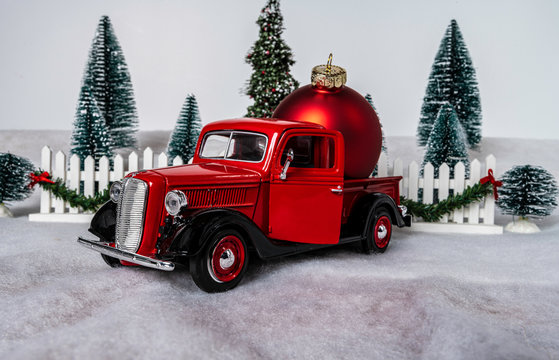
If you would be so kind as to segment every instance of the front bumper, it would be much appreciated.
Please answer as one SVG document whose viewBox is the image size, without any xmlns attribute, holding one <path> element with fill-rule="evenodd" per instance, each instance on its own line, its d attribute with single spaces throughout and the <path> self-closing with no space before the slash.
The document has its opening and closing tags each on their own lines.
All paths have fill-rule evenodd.
<svg viewBox="0 0 559 360">
<path fill-rule="evenodd" d="M 78 237 L 78 243 L 88 248 L 96 251 L 102 254 L 128 262 L 147 267 L 165 271 L 173 271 L 175 267 L 175 264 L 171 262 L 154 259 L 134 253 L 125 251 L 111 247 L 108 243 L 100 241 L 90 240 Z"/>
</svg>

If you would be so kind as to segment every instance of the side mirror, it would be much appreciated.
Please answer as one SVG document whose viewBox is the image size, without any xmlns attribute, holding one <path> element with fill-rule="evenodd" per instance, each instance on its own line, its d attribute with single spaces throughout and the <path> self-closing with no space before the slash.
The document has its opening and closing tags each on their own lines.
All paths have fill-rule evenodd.
<svg viewBox="0 0 559 360">
<path fill-rule="evenodd" d="M 284 166 L 280 175 L 280 179 L 282 180 L 286 180 L 287 178 L 286 174 L 291 163 L 294 159 L 294 152 L 292 148 L 290 148 L 287 153 L 286 161 L 285 162 Z"/>
</svg>

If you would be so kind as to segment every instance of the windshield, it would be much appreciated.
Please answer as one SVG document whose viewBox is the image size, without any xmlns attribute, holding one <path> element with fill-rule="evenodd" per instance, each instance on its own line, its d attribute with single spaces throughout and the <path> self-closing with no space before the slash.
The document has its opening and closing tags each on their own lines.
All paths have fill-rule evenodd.
<svg viewBox="0 0 559 360">
<path fill-rule="evenodd" d="M 260 162 L 264 158 L 267 146 L 267 137 L 261 134 L 255 133 L 235 131 L 220 131 L 216 132 L 211 132 L 205 135 L 200 152 L 200 158 L 221 159 L 254 162 Z"/>
</svg>

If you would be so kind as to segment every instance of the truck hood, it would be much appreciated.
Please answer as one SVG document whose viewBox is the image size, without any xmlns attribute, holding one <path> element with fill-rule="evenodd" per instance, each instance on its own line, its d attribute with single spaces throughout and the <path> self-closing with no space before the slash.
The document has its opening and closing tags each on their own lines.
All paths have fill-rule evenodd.
<svg viewBox="0 0 559 360">
<path fill-rule="evenodd" d="M 234 166 L 211 163 L 206 163 L 202 164 L 194 164 L 177 166 L 173 167 L 149 170 L 162 176 L 166 179 L 168 187 L 175 187 L 197 185 L 216 185 L 214 184 L 224 185 L 230 183 L 249 183 L 260 182 L 261 178 L 260 174 L 254 170 L 249 170 Z"/>
</svg>

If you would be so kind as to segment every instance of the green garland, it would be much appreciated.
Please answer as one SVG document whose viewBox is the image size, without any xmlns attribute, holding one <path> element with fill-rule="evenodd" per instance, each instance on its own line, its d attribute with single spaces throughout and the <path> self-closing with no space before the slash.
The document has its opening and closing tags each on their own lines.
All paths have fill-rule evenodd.
<svg viewBox="0 0 559 360">
<path fill-rule="evenodd" d="M 468 186 L 462 193 L 450 196 L 446 199 L 442 200 L 435 204 L 425 204 L 400 196 L 400 203 L 407 207 L 408 213 L 427 222 L 435 222 L 439 220 L 446 214 L 448 214 L 454 210 L 464 207 L 481 200 L 486 196 L 492 193 L 492 185 L 489 181 L 485 183 L 477 183 L 472 186 Z M 35 183 L 40 185 L 45 190 L 50 191 L 52 195 L 69 203 L 71 207 L 78 207 L 85 211 L 95 211 L 103 204 L 109 200 L 109 188 L 106 189 L 96 194 L 92 197 L 88 197 L 78 193 L 74 190 L 67 188 L 62 179 L 58 178 L 51 183 L 53 177 L 48 175 Z M 42 174 L 41 171 L 35 171 L 34 175 L 39 178 Z"/>
<path fill-rule="evenodd" d="M 435 222 L 441 219 L 446 214 L 475 202 L 482 200 L 487 195 L 492 193 L 492 185 L 489 181 L 483 184 L 477 182 L 474 186 L 469 186 L 461 193 L 456 195 L 450 196 L 446 199 L 442 200 L 435 204 L 425 204 L 405 198 L 401 195 L 400 200 L 401 204 L 407 207 L 408 213 L 416 217 L 420 217 L 426 222 Z"/>
<path fill-rule="evenodd" d="M 99 207 L 110 199 L 109 192 L 109 188 L 97 193 L 93 197 L 80 194 L 76 191 L 67 187 L 62 179 L 56 178 L 52 183 L 44 180 L 36 182 L 42 188 L 47 191 L 50 191 L 52 195 L 69 203 L 71 207 L 78 207 L 85 211 L 96 211 Z M 40 171 L 35 171 L 34 176 L 41 176 L 42 172 Z M 52 176 L 48 175 L 47 178 L 52 181 Z"/>
</svg>

